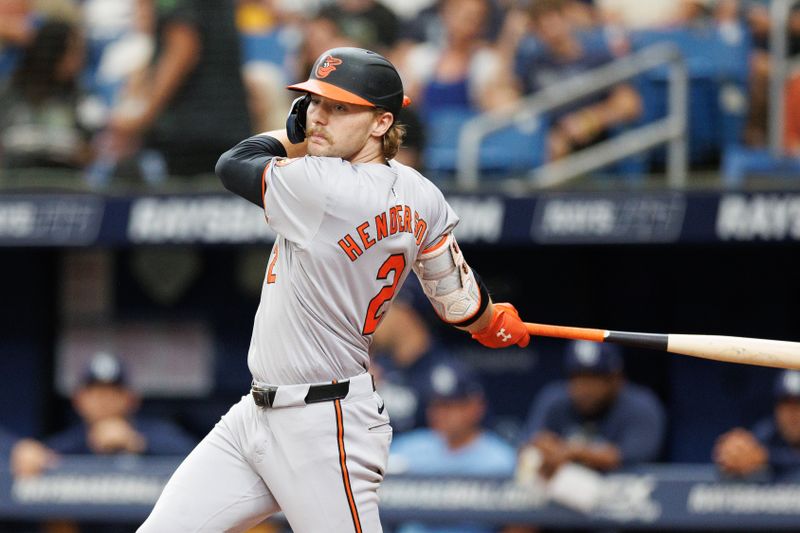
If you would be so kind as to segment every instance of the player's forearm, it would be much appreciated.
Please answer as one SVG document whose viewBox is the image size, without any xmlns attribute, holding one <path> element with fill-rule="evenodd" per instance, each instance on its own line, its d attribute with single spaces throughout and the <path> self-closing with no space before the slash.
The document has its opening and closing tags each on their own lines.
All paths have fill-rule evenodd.
<svg viewBox="0 0 800 533">
<path fill-rule="evenodd" d="M 468 326 L 458 328 L 471 333 L 476 333 L 486 328 L 490 323 L 494 314 L 494 305 L 490 299 L 486 308 L 477 320 Z"/>
<path fill-rule="evenodd" d="M 215 168 L 215 172 L 222 182 L 226 189 L 261 207 L 263 206 L 264 178 L 264 170 L 274 157 L 287 157 L 286 149 L 279 140 L 269 135 L 256 135 L 241 142 L 220 156 Z"/>
<path fill-rule="evenodd" d="M 284 129 L 274 130 L 260 134 L 271 137 L 279 141 L 282 145 L 286 153 L 286 156 L 290 158 L 307 156 L 307 142 L 303 142 L 298 144 L 293 144 L 289 141 L 287 133 Z"/>
<path fill-rule="evenodd" d="M 591 468 L 603 471 L 608 471 L 613 470 L 621 466 L 621 455 L 619 450 L 616 446 L 610 445 L 594 445 L 590 446 L 576 445 L 570 445 L 567 452 L 569 460 L 582 464 Z"/>
</svg>

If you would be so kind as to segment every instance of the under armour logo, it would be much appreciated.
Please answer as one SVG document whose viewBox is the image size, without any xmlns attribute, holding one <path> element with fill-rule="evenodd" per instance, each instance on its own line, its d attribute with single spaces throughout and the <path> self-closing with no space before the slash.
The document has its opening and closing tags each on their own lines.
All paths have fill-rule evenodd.
<svg viewBox="0 0 800 533">
<path fill-rule="evenodd" d="M 510 334 L 506 334 L 505 330 L 506 329 L 502 328 L 497 332 L 496 336 L 502 339 L 503 342 L 507 342 L 511 339 L 512 335 Z"/>
</svg>

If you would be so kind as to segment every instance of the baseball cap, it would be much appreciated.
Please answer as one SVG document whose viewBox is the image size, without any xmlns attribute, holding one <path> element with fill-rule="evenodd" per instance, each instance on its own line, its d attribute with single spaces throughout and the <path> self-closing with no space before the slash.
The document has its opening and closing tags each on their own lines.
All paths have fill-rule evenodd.
<svg viewBox="0 0 800 533">
<path fill-rule="evenodd" d="M 464 365 L 453 362 L 439 364 L 433 367 L 429 375 L 430 380 L 429 387 L 429 400 L 456 400 L 478 395 L 483 395 L 483 387 L 472 369 Z"/>
<path fill-rule="evenodd" d="M 775 399 L 777 400 L 789 398 L 800 398 L 800 372 L 793 370 L 785 370 L 777 375 L 775 381 L 773 391 Z"/>
<path fill-rule="evenodd" d="M 617 346 L 588 341 L 571 341 L 566 348 L 565 357 L 565 369 L 568 375 L 581 374 L 597 374 L 602 375 L 613 374 L 623 370 L 623 361 L 621 352 Z"/>
<path fill-rule="evenodd" d="M 113 354 L 109 352 L 97 352 L 87 364 L 81 376 L 80 382 L 81 386 L 86 386 L 96 384 L 116 385 L 123 386 L 127 385 L 127 378 L 125 369 L 121 360 Z"/>
<path fill-rule="evenodd" d="M 410 98 L 404 95 L 402 81 L 394 65 L 378 53 L 364 49 L 352 47 L 341 47 L 328 50 L 321 54 L 312 67 L 308 81 L 288 86 L 290 90 L 308 92 L 343 102 L 388 109 L 396 118 L 401 108 L 410 104 Z"/>
</svg>

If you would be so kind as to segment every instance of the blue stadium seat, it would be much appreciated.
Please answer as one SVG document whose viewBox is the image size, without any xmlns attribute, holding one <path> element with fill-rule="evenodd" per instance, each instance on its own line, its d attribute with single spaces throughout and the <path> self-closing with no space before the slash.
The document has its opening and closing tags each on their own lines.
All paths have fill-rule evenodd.
<svg viewBox="0 0 800 533">
<path fill-rule="evenodd" d="M 657 43 L 668 42 L 675 44 L 684 55 L 689 73 L 689 124 L 690 162 L 703 163 L 715 160 L 724 146 L 739 139 L 746 112 L 746 84 L 749 66 L 751 39 L 743 27 L 724 30 L 716 28 L 694 29 L 679 29 L 635 32 L 631 37 L 633 48 L 639 50 Z M 645 103 L 645 121 L 661 118 L 667 113 L 667 67 L 662 67 L 645 74 L 637 82 Z M 664 160 L 664 150 L 658 150 L 654 156 L 656 160 Z"/>
<path fill-rule="evenodd" d="M 516 173 L 523 173 L 540 164 L 545 160 L 545 139 L 544 128 L 541 123 L 534 123 L 528 128 L 511 126 L 488 136 L 483 142 L 480 152 L 480 167 L 484 177 L 501 177 Z M 474 111 L 457 108 L 450 108 L 431 112 L 425 117 L 426 139 L 424 158 L 426 171 L 436 175 L 451 176 L 455 173 L 458 156 L 458 142 L 461 129 L 466 122 L 478 114 Z"/>
<path fill-rule="evenodd" d="M 727 187 L 741 186 L 747 177 L 753 175 L 768 176 L 772 178 L 779 178 L 796 179 L 800 178 L 800 158 L 794 157 L 774 157 L 767 149 L 759 148 L 752 148 L 736 144 L 728 145 L 723 154 L 721 168 L 723 181 Z"/>
</svg>

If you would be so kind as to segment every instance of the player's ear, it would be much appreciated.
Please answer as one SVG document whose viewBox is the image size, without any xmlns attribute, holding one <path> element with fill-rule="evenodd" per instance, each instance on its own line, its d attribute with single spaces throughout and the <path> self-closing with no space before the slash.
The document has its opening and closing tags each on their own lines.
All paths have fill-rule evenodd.
<svg viewBox="0 0 800 533">
<path fill-rule="evenodd" d="M 386 133 L 394 122 L 394 117 L 392 113 L 387 111 L 381 111 L 376 113 L 371 135 L 377 137 L 381 137 L 386 134 Z"/>
</svg>

